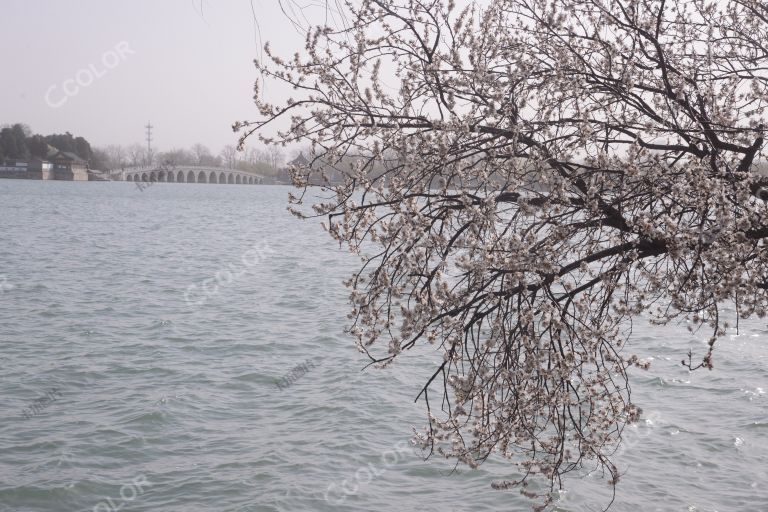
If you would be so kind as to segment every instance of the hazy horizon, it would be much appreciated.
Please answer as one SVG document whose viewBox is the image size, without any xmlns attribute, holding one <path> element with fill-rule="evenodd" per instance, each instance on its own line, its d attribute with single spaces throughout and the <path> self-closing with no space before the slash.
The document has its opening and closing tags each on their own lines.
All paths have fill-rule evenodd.
<svg viewBox="0 0 768 512">
<path fill-rule="evenodd" d="M 6 67 L 12 79 L 0 81 L 0 124 L 25 123 L 36 133 L 47 134 L 69 132 L 86 138 L 94 147 L 145 143 L 145 126 L 149 120 L 153 126 L 153 148 L 164 151 L 203 143 L 215 150 L 238 141 L 231 128 L 233 121 L 256 118 L 251 89 L 258 76 L 252 60 L 260 54 L 260 44 L 268 41 L 276 51 L 290 54 L 303 47 L 303 38 L 282 11 L 277 0 L 228 0 L 224 2 L 173 0 L 161 3 L 139 0 L 130 3 L 84 0 L 75 4 L 43 0 L 4 0 L 4 26 L 0 34 L 0 42 L 6 50 Z M 268 84 L 264 94 L 280 96 L 281 92 Z"/>
</svg>

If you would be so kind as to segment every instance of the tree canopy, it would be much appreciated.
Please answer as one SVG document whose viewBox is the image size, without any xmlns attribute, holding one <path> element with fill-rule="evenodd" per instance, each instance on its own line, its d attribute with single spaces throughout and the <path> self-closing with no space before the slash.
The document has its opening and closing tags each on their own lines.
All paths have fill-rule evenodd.
<svg viewBox="0 0 768 512">
<path fill-rule="evenodd" d="M 88 161 L 94 161 L 94 154 L 88 141 L 82 137 L 75 137 L 69 132 L 44 136 L 37 134 L 33 134 L 29 127 L 19 122 L 5 127 L 0 130 L 0 160 L 5 158 L 12 159 L 47 158 L 50 146 L 62 151 L 71 152 Z"/>
<path fill-rule="evenodd" d="M 419 393 L 428 410 L 428 423 L 420 438 L 424 448 L 475 467 L 494 452 L 517 464 L 518 475 L 494 486 L 516 487 L 545 507 L 566 473 L 596 462 L 616 485 L 620 474 L 609 456 L 625 425 L 640 418 L 640 408 L 632 402 L 627 371 L 648 364 L 628 349 L 632 317 L 644 313 L 660 323 L 685 318 L 708 333 L 709 351 L 686 356 L 685 366 L 712 368 L 715 343 L 729 327 L 720 315 L 723 304 L 735 303 L 739 316 L 764 315 L 768 301 L 768 209 L 764 200 L 766 181 L 756 167 L 764 155 L 763 141 L 768 90 L 768 7 L 759 0 L 683 0 L 493 0 L 459 9 L 452 0 L 362 0 L 356 7 L 348 3 L 341 27 L 317 26 L 307 32 L 305 50 L 286 60 L 271 53 L 257 65 L 264 78 L 292 86 L 295 97 L 280 105 L 266 102 L 256 84 L 257 121 L 235 123 L 244 140 L 254 134 L 273 144 L 310 143 L 315 157 L 331 163 L 353 156 L 357 163 L 342 183 L 327 183 L 329 199 L 307 210 L 301 193 L 292 199 L 297 214 L 327 216 L 330 235 L 364 257 L 361 269 L 351 277 L 352 326 L 360 350 L 378 365 L 388 365 L 418 344 L 433 344 L 445 355 Z M 293 168 L 293 183 L 304 189 L 317 172 L 308 166 Z M 531 481 L 548 482 L 546 490 Z"/>
</svg>

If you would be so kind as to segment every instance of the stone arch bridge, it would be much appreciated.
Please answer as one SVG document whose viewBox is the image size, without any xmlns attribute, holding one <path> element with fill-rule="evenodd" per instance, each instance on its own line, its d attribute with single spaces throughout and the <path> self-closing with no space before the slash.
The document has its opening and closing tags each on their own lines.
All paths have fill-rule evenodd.
<svg viewBox="0 0 768 512">
<path fill-rule="evenodd" d="M 148 166 L 150 167 L 127 168 L 119 172 L 123 181 L 149 182 L 190 183 L 223 184 L 259 184 L 263 183 L 263 177 L 255 174 L 229 169 L 214 167 L 182 166 L 166 167 Z"/>
</svg>

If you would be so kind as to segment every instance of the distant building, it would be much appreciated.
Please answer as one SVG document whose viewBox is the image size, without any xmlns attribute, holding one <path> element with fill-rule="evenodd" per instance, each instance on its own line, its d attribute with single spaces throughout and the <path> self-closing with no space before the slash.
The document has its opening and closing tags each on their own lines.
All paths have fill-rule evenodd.
<svg viewBox="0 0 768 512">
<path fill-rule="evenodd" d="M 298 156 L 287 164 L 290 166 L 304 167 L 308 167 L 310 164 L 309 160 L 304 156 L 303 152 L 300 152 Z"/>
<path fill-rule="evenodd" d="M 27 179 L 51 180 L 54 179 L 54 175 L 53 164 L 49 161 L 37 158 L 33 158 L 28 162 L 27 169 Z"/>
<path fill-rule="evenodd" d="M 53 154 L 49 154 L 48 158 L 53 164 L 54 180 L 79 181 L 89 181 L 88 170 L 88 166 L 87 161 L 81 158 L 74 153 L 61 151 L 57 151 Z"/>
<path fill-rule="evenodd" d="M 47 180 L 82 181 L 89 181 L 88 163 L 74 153 L 60 151 L 49 146 L 49 151 L 46 159 L 34 158 L 27 160 L 0 160 L 0 178 Z"/>
<path fill-rule="evenodd" d="M 289 162 L 287 167 L 279 170 L 277 174 L 277 181 L 282 182 L 291 183 L 291 179 L 289 170 L 292 167 L 303 169 L 305 177 L 310 185 L 323 186 L 336 183 L 343 183 L 347 175 L 352 172 L 352 160 L 348 160 L 329 165 L 325 159 L 314 158 L 311 162 L 301 151 L 298 156 Z"/>
<path fill-rule="evenodd" d="M 5 178 L 15 178 L 22 179 L 27 178 L 27 162 L 19 160 L 6 160 L 4 161 L 0 161 L 0 177 Z"/>
<path fill-rule="evenodd" d="M 28 161 L 23 160 L 0 161 L 0 178 L 23 179 L 30 179 L 49 180 L 54 179 L 53 172 L 53 163 L 44 160 L 36 158 Z"/>
<path fill-rule="evenodd" d="M 304 155 L 301 151 L 298 156 L 292 160 L 288 162 L 286 167 L 278 169 L 276 175 L 276 179 L 278 183 L 282 183 L 291 184 L 292 181 L 290 171 L 290 167 L 304 168 L 302 169 L 310 168 L 311 164 L 309 160 Z"/>
<path fill-rule="evenodd" d="M 88 169 L 88 177 L 89 181 L 111 181 L 110 175 L 107 171 L 103 171 L 91 169 Z"/>
</svg>

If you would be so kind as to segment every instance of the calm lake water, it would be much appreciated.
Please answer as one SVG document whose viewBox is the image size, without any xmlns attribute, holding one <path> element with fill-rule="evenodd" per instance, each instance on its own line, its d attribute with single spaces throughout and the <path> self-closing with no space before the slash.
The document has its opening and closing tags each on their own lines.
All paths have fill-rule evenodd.
<svg viewBox="0 0 768 512">
<path fill-rule="evenodd" d="M 359 262 L 338 248 L 315 222 L 297 220 L 285 210 L 288 187 L 155 184 L 141 191 L 132 183 L 79 183 L 0 180 L 0 512 L 107 511 L 472 511 L 527 510 L 529 503 L 516 492 L 492 491 L 491 480 L 514 475 L 505 463 L 493 460 L 474 472 L 436 459 L 425 462 L 407 447 L 412 427 L 423 427 L 423 405 L 412 403 L 438 354 L 416 351 L 392 369 L 361 371 L 366 362 L 343 331 L 347 310 L 341 281 Z M 768 329 L 762 321 L 742 322 L 741 329 L 719 343 L 714 371 L 687 372 L 678 364 L 690 347 L 703 354 L 705 333 L 691 336 L 682 326 L 650 327 L 640 321 L 630 346 L 639 356 L 654 358 L 651 371 L 636 373 L 632 390 L 646 420 L 626 431 L 627 444 L 617 459 L 624 472 L 612 511 L 768 511 Z M 558 511 L 598 511 L 610 501 L 611 490 L 598 473 L 571 478 L 558 502 Z M 276 385 L 299 364 L 290 385 Z"/>
</svg>

